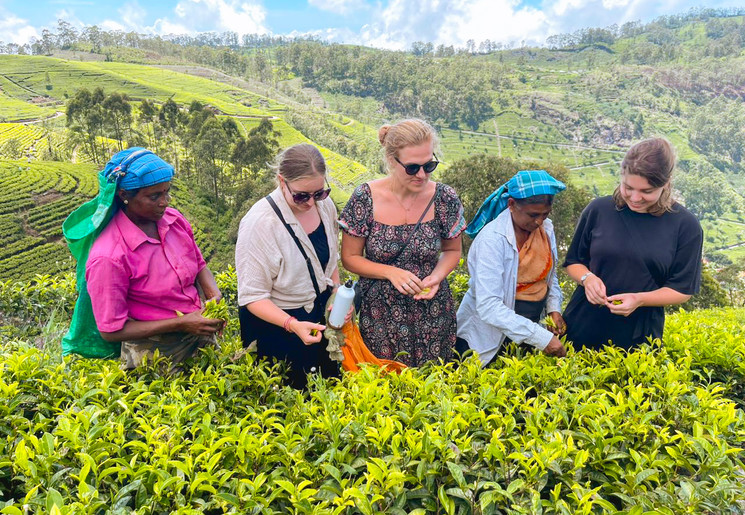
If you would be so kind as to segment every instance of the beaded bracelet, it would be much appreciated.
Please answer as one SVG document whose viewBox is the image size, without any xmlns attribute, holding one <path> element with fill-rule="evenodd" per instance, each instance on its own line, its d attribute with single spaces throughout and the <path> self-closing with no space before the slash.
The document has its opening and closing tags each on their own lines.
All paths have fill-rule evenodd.
<svg viewBox="0 0 745 515">
<path fill-rule="evenodd" d="M 288 332 L 291 332 L 290 327 L 289 327 L 291 323 L 293 320 L 297 320 L 296 317 L 292 316 L 290 316 L 284 321 L 283 326 L 284 330 Z"/>
</svg>

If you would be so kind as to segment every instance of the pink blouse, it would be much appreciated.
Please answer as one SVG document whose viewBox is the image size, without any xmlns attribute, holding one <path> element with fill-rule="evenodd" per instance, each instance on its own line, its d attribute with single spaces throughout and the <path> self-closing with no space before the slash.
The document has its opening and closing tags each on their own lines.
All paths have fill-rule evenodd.
<svg viewBox="0 0 745 515">
<path fill-rule="evenodd" d="M 98 329 L 102 332 L 115 332 L 122 329 L 128 319 L 146 321 L 173 318 L 176 310 L 187 313 L 201 309 L 199 294 L 195 284 L 196 276 L 207 265 L 194 239 L 191 226 L 179 211 L 168 207 L 165 214 L 157 223 L 160 241 L 149 237 L 121 211 L 117 212 L 93 244 L 86 267 L 86 280 Z"/>
</svg>

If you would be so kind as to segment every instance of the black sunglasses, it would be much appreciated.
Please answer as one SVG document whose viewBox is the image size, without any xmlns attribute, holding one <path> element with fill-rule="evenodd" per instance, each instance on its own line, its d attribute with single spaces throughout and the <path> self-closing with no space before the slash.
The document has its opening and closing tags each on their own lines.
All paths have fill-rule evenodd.
<svg viewBox="0 0 745 515">
<path fill-rule="evenodd" d="M 405 171 L 408 175 L 413 176 L 418 173 L 420 168 L 423 168 L 424 172 L 428 174 L 433 172 L 437 167 L 439 163 L 435 154 L 433 154 L 434 159 L 426 163 L 422 164 L 404 164 L 396 157 L 393 158 L 405 169 Z"/>
<path fill-rule="evenodd" d="M 299 204 L 303 204 L 308 202 L 312 197 L 316 203 L 317 202 L 322 201 L 328 197 L 331 191 L 330 187 L 327 180 L 325 179 L 328 188 L 319 190 L 315 192 L 311 193 L 305 192 L 293 192 L 286 180 L 285 183 L 293 199 L 294 203 Z"/>
</svg>

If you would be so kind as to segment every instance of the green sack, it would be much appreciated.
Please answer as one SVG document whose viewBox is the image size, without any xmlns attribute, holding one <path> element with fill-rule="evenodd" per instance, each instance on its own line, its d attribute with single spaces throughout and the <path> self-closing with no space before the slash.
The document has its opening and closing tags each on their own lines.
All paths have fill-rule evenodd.
<svg viewBox="0 0 745 515">
<path fill-rule="evenodd" d="M 119 358 L 121 343 L 105 341 L 97 329 L 85 276 L 86 265 L 91 247 L 98 236 L 111 219 L 116 210 L 115 197 L 117 182 L 113 176 L 110 182 L 105 176 L 106 170 L 99 172 L 99 192 L 98 196 L 82 205 L 70 214 L 63 223 L 62 229 L 70 250 L 77 261 L 76 267 L 78 296 L 69 330 L 62 340 L 62 355 L 73 353 L 89 358 Z"/>
</svg>

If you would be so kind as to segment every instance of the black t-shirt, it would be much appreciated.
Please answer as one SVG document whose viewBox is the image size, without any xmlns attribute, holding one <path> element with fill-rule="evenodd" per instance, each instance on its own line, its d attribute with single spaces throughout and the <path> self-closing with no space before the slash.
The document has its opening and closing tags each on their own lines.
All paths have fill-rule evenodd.
<svg viewBox="0 0 745 515">
<path fill-rule="evenodd" d="M 611 196 L 594 199 L 582 213 L 563 266 L 581 263 L 604 281 L 608 295 L 652 291 L 665 286 L 688 296 L 697 293 L 700 287 L 703 232 L 697 219 L 684 207 L 676 203 L 671 211 L 658 216 L 635 212 L 627 208 L 617 209 Z M 647 337 L 661 338 L 664 326 L 664 307 L 640 307 L 628 317 L 613 314 L 605 307 L 591 304 L 587 301 L 583 286 L 577 286 L 563 316 L 567 324 L 567 338 L 579 346 L 600 348 L 610 340 L 619 347 L 630 348 L 646 341 Z"/>
<path fill-rule="evenodd" d="M 330 252 L 328 242 L 323 223 L 321 222 L 317 228 L 312 232 L 308 236 L 323 269 L 325 270 L 330 258 Z"/>
</svg>

